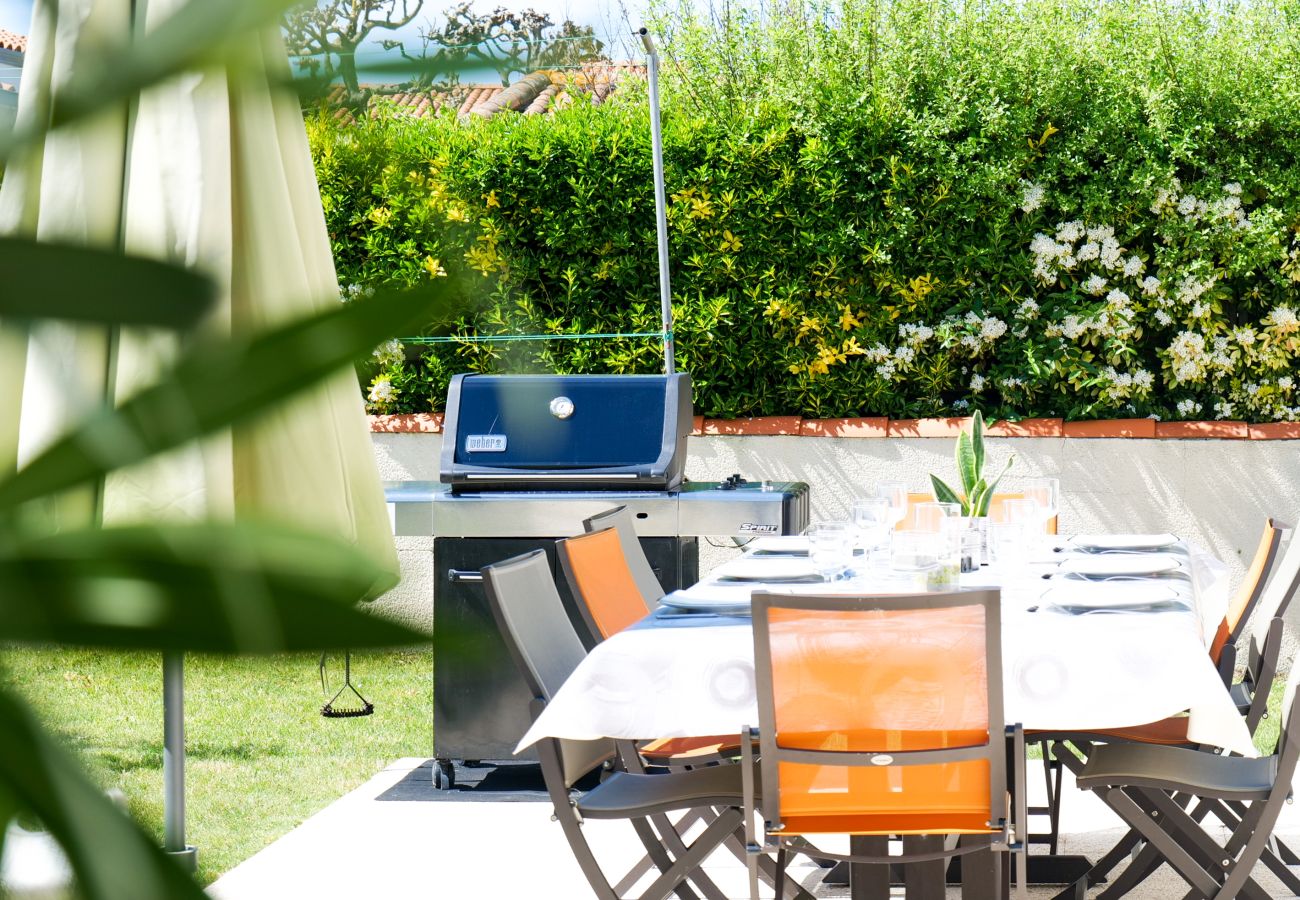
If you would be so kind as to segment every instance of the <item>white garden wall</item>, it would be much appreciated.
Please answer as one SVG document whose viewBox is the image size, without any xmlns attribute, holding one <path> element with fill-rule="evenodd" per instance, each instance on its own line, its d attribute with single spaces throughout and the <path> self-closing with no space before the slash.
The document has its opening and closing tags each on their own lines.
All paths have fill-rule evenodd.
<svg viewBox="0 0 1300 900">
<path fill-rule="evenodd" d="M 993 467 L 1013 451 L 1018 459 L 1006 485 L 1014 490 L 1013 476 L 1058 475 L 1062 485 L 1061 532 L 1120 531 L 1170 531 L 1202 544 L 1227 563 L 1238 580 L 1255 549 L 1263 521 L 1270 515 L 1292 524 L 1300 518 L 1300 440 L 1197 440 L 1050 438 L 1002 438 L 989 440 Z M 691 436 L 687 476 L 694 481 L 716 481 L 738 471 L 749 479 L 800 480 L 810 483 L 814 519 L 843 517 L 852 499 L 878 480 L 906 479 L 917 491 L 928 488 L 930 471 L 951 478 L 953 440 L 949 438 L 844 438 L 797 436 Z M 428 629 L 432 619 L 432 538 L 398 538 L 403 577 L 401 586 L 380 601 L 384 611 Z M 372 436 L 381 476 L 385 481 L 437 480 L 441 433 L 377 433 Z M 729 550 L 702 551 L 702 569 L 721 560 Z M 1295 604 L 1290 619 L 1300 623 L 1300 604 Z"/>
</svg>

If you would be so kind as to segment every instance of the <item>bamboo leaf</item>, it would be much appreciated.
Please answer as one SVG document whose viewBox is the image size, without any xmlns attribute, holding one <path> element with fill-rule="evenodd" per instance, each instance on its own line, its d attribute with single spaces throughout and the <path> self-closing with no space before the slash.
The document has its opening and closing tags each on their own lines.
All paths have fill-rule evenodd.
<svg viewBox="0 0 1300 900">
<path fill-rule="evenodd" d="M 88 900 L 206 900 L 201 889 L 83 774 L 71 754 L 37 722 L 30 710 L 7 691 L 0 691 L 0 787 L 0 791 L 10 793 L 19 808 L 36 816 L 64 849 L 79 885 L 77 895 Z"/>
<path fill-rule="evenodd" d="M 955 461 L 964 492 L 967 497 L 973 496 L 974 487 L 979 478 L 979 470 L 975 464 L 975 455 L 970 433 L 964 430 L 958 435 L 955 451 Z"/>
<path fill-rule="evenodd" d="M 304 530 L 263 523 L 202 523 L 81 530 L 43 538 L 14 540 L 0 549 L 0 640 L 143 649 L 181 649 L 215 653 L 252 653 L 407 645 L 425 642 L 428 636 L 356 608 L 356 600 L 391 588 L 397 580 L 349 544 Z"/>
<path fill-rule="evenodd" d="M 251 41 L 256 42 L 259 31 L 277 23 L 282 12 L 297 0 L 191 0 L 143 36 L 125 36 L 118 42 L 79 46 L 75 69 L 68 84 L 54 95 L 49 118 L 11 132 L 0 141 L 0 163 L 9 159 L 14 153 L 35 142 L 52 129 L 63 127 L 133 98 L 143 90 L 173 76 L 227 62 Z M 239 66 L 231 66 L 231 75 L 238 76 Z"/>
<path fill-rule="evenodd" d="M 974 458 L 974 468 L 976 476 L 982 476 L 985 460 L 985 451 L 984 438 L 985 428 L 982 413 L 977 409 L 973 415 L 971 431 L 971 441 Z"/>
<path fill-rule="evenodd" d="M 0 486 L 0 510 L 97 479 L 118 468 L 128 466 L 212 432 L 246 420 L 346 367 L 385 339 L 408 332 L 451 296 L 453 290 L 441 279 L 418 291 L 379 293 L 373 298 L 350 303 L 249 340 L 229 342 L 198 348 L 153 386 L 142 391 L 118 407 L 86 415 L 69 434 L 57 441 Z"/>
<path fill-rule="evenodd" d="M 0 297 L 0 317 L 20 319 L 46 318 L 134 326 L 156 326 L 183 330 L 196 324 L 216 299 L 215 284 L 197 273 L 169 264 L 84 246 L 44 242 L 18 237 L 0 237 L 0 272 L 5 272 L 5 285 Z"/>
<path fill-rule="evenodd" d="M 962 507 L 963 515 L 970 515 L 970 509 L 968 501 L 960 496 L 942 480 L 931 473 L 930 477 L 936 500 L 940 502 L 959 503 Z"/>
</svg>

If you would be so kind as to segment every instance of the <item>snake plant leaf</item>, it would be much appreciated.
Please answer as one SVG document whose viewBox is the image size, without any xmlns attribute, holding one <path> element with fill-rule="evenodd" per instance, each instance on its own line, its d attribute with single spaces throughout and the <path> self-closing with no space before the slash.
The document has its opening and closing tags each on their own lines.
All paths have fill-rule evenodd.
<svg viewBox="0 0 1300 900">
<path fill-rule="evenodd" d="M 970 515 L 970 507 L 968 501 L 959 495 L 941 479 L 931 473 L 930 477 L 936 500 L 940 502 L 956 503 L 961 505 L 963 515 Z"/>
<path fill-rule="evenodd" d="M 378 292 L 373 298 L 355 301 L 252 338 L 198 347 L 153 386 L 139 392 L 118 407 L 85 415 L 70 433 L 61 438 L 0 485 L 0 510 L 95 480 L 116 469 L 129 466 L 230 425 L 243 422 L 341 370 L 391 336 L 408 333 L 459 290 L 440 279 L 419 290 Z"/>
<path fill-rule="evenodd" d="M 971 429 L 971 443 L 974 456 L 974 468 L 977 475 L 982 475 L 985 461 L 985 451 L 984 436 L 985 430 L 983 418 L 981 411 L 976 410 L 973 415 Z"/>
<path fill-rule="evenodd" d="M 1015 454 L 1013 453 L 1008 458 L 1001 471 L 988 488 L 984 514 L 987 514 L 987 508 L 996 489 L 1005 475 L 1011 468 L 1015 460 Z"/>
<path fill-rule="evenodd" d="M 406 646 L 426 642 L 429 636 L 356 608 L 358 597 L 394 586 L 395 579 L 353 546 L 306 530 L 262 522 L 208 523 L 88 529 L 41 537 L 20 537 L 0 544 L 0 642 L 63 643 L 100 647 L 253 654 L 319 649 Z"/>
<path fill-rule="evenodd" d="M 980 475 L 980 469 L 976 466 L 974 449 L 970 433 L 964 430 L 958 435 L 955 451 L 955 461 L 965 496 L 970 497 L 974 496 L 974 489 Z"/>
<path fill-rule="evenodd" d="M 987 516 L 990 502 L 992 496 L 987 484 L 982 477 L 977 482 L 971 494 L 971 505 L 972 515 L 979 517 Z"/>
<path fill-rule="evenodd" d="M 184 330 L 195 325 L 215 301 L 216 289 L 211 280 L 197 273 L 169 264 L 79 245 L 53 243 L 18 237 L 0 237 L 0 271 L 5 272 L 5 290 L 0 295 L 0 319 L 52 319 L 131 326 L 153 326 Z"/>
<path fill-rule="evenodd" d="M 34 815 L 63 848 L 77 881 L 77 896 L 86 900 L 205 900 L 206 895 L 150 838 L 109 800 L 81 771 L 76 760 L 53 735 L 46 731 L 28 708 L 8 691 L 0 691 L 0 791 L 10 794 L 19 809 Z"/>
</svg>

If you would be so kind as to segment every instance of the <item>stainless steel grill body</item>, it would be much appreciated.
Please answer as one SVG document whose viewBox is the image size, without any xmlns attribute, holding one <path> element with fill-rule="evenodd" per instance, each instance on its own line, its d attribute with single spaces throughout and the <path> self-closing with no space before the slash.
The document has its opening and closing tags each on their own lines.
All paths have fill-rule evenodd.
<svg viewBox="0 0 1300 900">
<path fill-rule="evenodd" d="M 449 394 L 439 482 L 400 482 L 386 485 L 396 535 L 434 536 L 434 734 L 435 782 L 447 788 L 456 774 L 453 761 L 511 760 L 515 744 L 527 728 L 529 696 L 497 631 L 481 586 L 480 567 L 535 549 L 547 551 L 569 617 L 582 635 L 581 616 L 558 568 L 556 541 L 582 532 L 584 519 L 622 504 L 632 509 L 641 543 L 666 592 L 693 584 L 699 578 L 699 538 L 796 534 L 808 525 L 808 485 L 794 482 L 746 482 L 736 476 L 724 483 L 685 483 L 682 476 L 691 421 L 689 376 L 667 376 L 456 376 Z"/>
</svg>

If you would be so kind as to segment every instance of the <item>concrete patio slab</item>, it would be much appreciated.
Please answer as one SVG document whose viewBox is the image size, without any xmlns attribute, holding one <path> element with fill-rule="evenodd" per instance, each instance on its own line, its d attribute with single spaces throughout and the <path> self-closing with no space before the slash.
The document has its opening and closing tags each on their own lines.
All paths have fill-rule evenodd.
<svg viewBox="0 0 1300 900">
<path fill-rule="evenodd" d="M 424 759 L 400 759 L 361 786 L 219 879 L 208 891 L 216 900 L 282 900 L 293 897 L 333 900 L 380 898 L 387 900 L 536 900 L 541 897 L 577 900 L 593 895 L 570 853 L 547 802 L 435 799 L 432 785 L 424 783 Z M 1099 801 L 1068 786 L 1063 813 L 1063 852 L 1099 856 L 1123 834 L 1122 824 Z M 639 845 L 625 823 L 589 822 L 585 827 L 599 858 L 627 868 L 639 857 Z M 730 898 L 748 898 L 744 868 L 727 852 L 713 855 L 705 869 Z M 1135 900 L 1164 900 L 1183 896 L 1185 884 L 1166 867 L 1130 895 Z M 799 858 L 791 873 L 812 890 L 823 872 Z M 1300 839 L 1300 811 L 1287 807 L 1279 832 L 1283 837 Z M 1268 872 L 1255 873 L 1272 897 L 1290 896 Z M 847 898 L 847 888 L 816 887 L 817 897 Z M 1057 888 L 1031 888 L 1033 900 L 1046 900 Z M 1041 790 L 1042 775 L 1031 771 L 1030 784 Z M 958 889 L 948 889 L 949 900 L 960 897 Z"/>
</svg>

